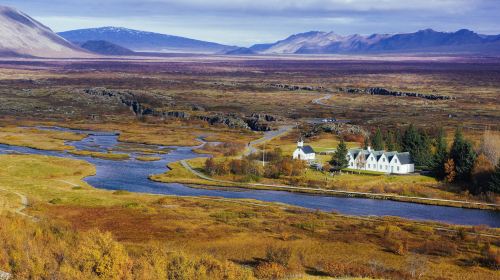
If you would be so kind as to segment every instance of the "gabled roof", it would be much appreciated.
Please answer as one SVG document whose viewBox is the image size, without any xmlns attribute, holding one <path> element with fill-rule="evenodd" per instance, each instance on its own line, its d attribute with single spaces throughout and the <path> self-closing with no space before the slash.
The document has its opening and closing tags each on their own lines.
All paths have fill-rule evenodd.
<svg viewBox="0 0 500 280">
<path fill-rule="evenodd" d="M 300 148 L 299 146 L 299 150 L 300 149 L 306 154 L 311 154 L 315 153 L 314 149 L 311 146 L 307 145 Z"/>
<path fill-rule="evenodd" d="M 412 162 L 411 157 L 409 152 L 405 152 L 403 153 L 398 153 L 397 156 L 399 159 L 401 164 L 412 164 Z"/>
<path fill-rule="evenodd" d="M 386 155 L 388 162 L 391 162 L 395 155 L 399 160 L 400 164 L 412 164 L 412 161 L 410 153 L 408 152 L 399 153 L 395 151 L 388 152 L 382 151 L 372 151 L 370 152 L 366 150 L 360 149 L 352 149 L 348 152 L 354 157 L 352 158 L 357 159 L 360 154 L 367 156 L 371 154 L 373 154 L 377 162 L 379 161 L 382 156 L 382 155 Z"/>
</svg>

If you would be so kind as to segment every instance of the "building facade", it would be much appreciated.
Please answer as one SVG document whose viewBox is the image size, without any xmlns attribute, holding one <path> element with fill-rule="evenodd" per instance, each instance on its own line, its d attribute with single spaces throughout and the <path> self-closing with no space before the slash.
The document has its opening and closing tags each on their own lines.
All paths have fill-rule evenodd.
<svg viewBox="0 0 500 280">
<path fill-rule="evenodd" d="M 390 174 L 408 174 L 414 172 L 414 163 L 412 162 L 410 154 L 407 152 L 401 153 L 399 152 L 373 151 L 369 146 L 367 150 L 361 149 L 350 149 L 347 156 L 349 161 L 347 168 L 359 170 L 382 172 Z"/>
<path fill-rule="evenodd" d="M 305 147 L 302 139 L 301 139 L 297 142 L 297 146 L 296 150 L 293 153 L 293 159 L 300 160 L 308 161 L 310 162 L 315 161 L 316 157 L 315 156 L 316 154 L 314 150 L 311 146 L 306 145 Z"/>
</svg>

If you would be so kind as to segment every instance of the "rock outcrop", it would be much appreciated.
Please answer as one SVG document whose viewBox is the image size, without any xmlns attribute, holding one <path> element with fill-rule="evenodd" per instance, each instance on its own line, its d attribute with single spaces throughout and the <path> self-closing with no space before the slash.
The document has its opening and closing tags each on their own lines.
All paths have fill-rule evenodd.
<svg viewBox="0 0 500 280">
<path fill-rule="evenodd" d="M 338 88 L 338 91 L 347 93 L 356 94 L 384 95 L 385 96 L 396 96 L 405 97 L 403 96 L 421 98 L 431 100 L 454 100 L 455 98 L 451 96 L 432 94 L 418 93 L 414 92 L 410 92 L 394 91 L 383 88 L 377 87 L 372 87 L 364 89 L 356 88 Z"/>
<path fill-rule="evenodd" d="M 301 90 L 306 91 L 321 91 L 325 90 L 325 88 L 320 86 L 321 87 L 309 86 L 303 86 L 284 84 L 269 84 L 270 88 L 271 87 L 288 90 L 291 91 L 297 91 Z"/>
<path fill-rule="evenodd" d="M 140 97 L 129 91 L 121 91 L 111 90 L 104 88 L 90 88 L 83 91 L 89 95 L 100 98 L 110 99 L 123 105 L 128 107 L 137 116 L 151 116 L 163 118 L 196 119 L 205 121 L 212 125 L 217 124 L 222 124 L 231 128 L 252 130 L 257 131 L 267 131 L 271 130 L 270 122 L 274 122 L 278 120 L 278 117 L 272 115 L 262 114 L 253 114 L 249 117 L 232 114 L 199 115 L 200 113 L 193 115 L 184 111 L 169 111 L 159 110 L 143 104 L 139 101 Z M 203 112 L 199 107 L 197 112 Z"/>
</svg>

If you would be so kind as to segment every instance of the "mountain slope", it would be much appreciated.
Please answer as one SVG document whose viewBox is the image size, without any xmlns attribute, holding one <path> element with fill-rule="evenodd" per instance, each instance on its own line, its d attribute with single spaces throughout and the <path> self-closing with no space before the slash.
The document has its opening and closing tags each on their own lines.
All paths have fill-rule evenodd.
<svg viewBox="0 0 500 280">
<path fill-rule="evenodd" d="M 80 43 L 93 40 L 104 40 L 135 51 L 148 52 L 188 52 L 211 53 L 217 53 L 227 51 L 233 48 L 225 45 L 175 36 L 156 33 L 116 27 L 103 27 L 97 28 L 75 30 L 58 33 L 59 35 L 72 42 L 76 43 Z"/>
<path fill-rule="evenodd" d="M 0 56 L 18 56 L 35 57 L 58 58 L 81 57 L 87 57 L 91 55 L 62 38 L 56 34 L 49 28 L 25 14 L 15 9 L 8 7 L 0 6 Z"/>
<path fill-rule="evenodd" d="M 94 53 L 106 55 L 133 55 L 136 53 L 128 49 L 123 47 L 103 40 L 99 40 L 97 41 L 88 41 L 80 45 L 80 47 Z"/>
<path fill-rule="evenodd" d="M 500 54 L 500 35 L 481 35 L 469 30 L 463 29 L 456 32 L 438 32 L 431 29 L 427 29 L 412 33 L 388 35 L 390 34 L 374 34 L 369 36 L 355 35 L 342 36 L 331 32 L 324 32 L 314 31 L 293 35 L 285 39 L 272 44 L 261 44 L 252 46 L 250 49 L 256 52 L 267 54 L 326 54 L 345 53 L 350 54 L 373 53 L 437 52 L 444 53 L 450 52 L 495 53 Z"/>
</svg>

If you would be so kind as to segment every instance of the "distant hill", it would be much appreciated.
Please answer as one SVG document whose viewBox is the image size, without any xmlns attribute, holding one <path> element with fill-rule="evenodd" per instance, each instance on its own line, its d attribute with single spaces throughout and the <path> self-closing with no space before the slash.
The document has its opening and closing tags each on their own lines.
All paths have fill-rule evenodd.
<svg viewBox="0 0 500 280">
<path fill-rule="evenodd" d="M 223 54 L 230 55 L 250 55 L 255 54 L 257 53 L 253 50 L 249 48 L 241 47 L 233 49 L 227 51 Z"/>
<path fill-rule="evenodd" d="M 356 34 L 344 36 L 329 32 L 312 31 L 293 35 L 283 40 L 269 44 L 259 44 L 249 48 L 255 52 L 266 54 L 359 54 L 382 53 L 429 53 L 433 52 L 442 53 L 467 53 L 500 54 L 500 35 L 482 35 L 466 29 L 463 29 L 456 32 L 440 32 L 430 29 L 426 29 L 414 33 L 398 34 L 376 34 L 365 36 Z"/>
<path fill-rule="evenodd" d="M 106 55 L 133 55 L 136 53 L 135 52 L 131 50 L 115 44 L 102 40 L 98 40 L 94 41 L 88 41 L 80 45 L 80 47 L 94 53 Z"/>
<path fill-rule="evenodd" d="M 0 56 L 12 56 L 35 57 L 58 58 L 83 57 L 88 57 L 92 55 L 62 38 L 56 34 L 49 28 L 20 11 L 10 7 L 0 6 Z"/>
<path fill-rule="evenodd" d="M 236 47 L 182 37 L 150 32 L 136 30 L 118 27 L 103 27 L 97 28 L 75 30 L 57 33 L 67 40 L 78 44 L 89 41 L 106 41 L 129 49 L 138 52 L 182 52 L 205 53 L 219 53 L 228 51 Z"/>
</svg>

